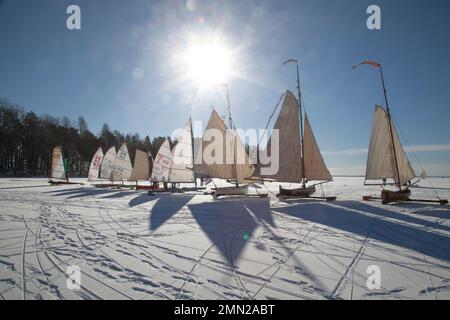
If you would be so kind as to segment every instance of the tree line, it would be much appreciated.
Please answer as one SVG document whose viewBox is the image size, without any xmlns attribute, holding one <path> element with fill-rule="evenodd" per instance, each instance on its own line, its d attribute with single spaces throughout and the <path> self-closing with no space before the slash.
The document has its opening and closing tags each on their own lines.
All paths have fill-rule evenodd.
<svg viewBox="0 0 450 320">
<path fill-rule="evenodd" d="M 155 156 L 166 137 L 156 137 L 152 139 L 147 135 L 143 139 L 137 133 L 131 134 L 123 134 L 119 131 L 110 129 L 108 124 L 104 123 L 101 130 L 97 135 L 90 131 L 85 120 L 81 115 L 75 122 L 66 117 L 59 118 L 48 115 L 38 115 L 32 111 L 26 112 L 24 108 L 11 102 L 4 98 L 0 98 L 0 175 L 27 176 L 48 176 L 50 172 L 52 151 L 55 146 L 61 145 L 68 165 L 69 176 L 87 176 L 90 162 L 98 147 L 102 147 L 104 153 L 113 145 L 117 149 L 126 142 L 132 163 L 134 164 L 135 150 L 139 149 Z M 170 141 L 172 147 L 176 142 Z"/>
</svg>

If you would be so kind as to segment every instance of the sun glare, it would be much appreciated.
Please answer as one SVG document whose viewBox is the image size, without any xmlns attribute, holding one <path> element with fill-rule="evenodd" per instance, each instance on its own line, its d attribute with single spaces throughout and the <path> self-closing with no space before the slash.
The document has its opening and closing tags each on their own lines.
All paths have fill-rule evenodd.
<svg viewBox="0 0 450 320">
<path fill-rule="evenodd" d="M 186 54 L 186 61 L 188 66 L 189 78 L 193 79 L 201 85 L 213 85 L 222 83 L 226 81 L 230 73 L 230 51 L 225 47 L 216 43 L 212 43 L 208 44 L 197 44 L 191 46 Z"/>
</svg>

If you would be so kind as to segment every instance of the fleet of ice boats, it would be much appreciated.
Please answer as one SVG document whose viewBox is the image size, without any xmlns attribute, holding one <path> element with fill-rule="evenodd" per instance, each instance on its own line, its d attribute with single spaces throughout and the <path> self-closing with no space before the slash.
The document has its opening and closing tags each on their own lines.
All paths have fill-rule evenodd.
<svg viewBox="0 0 450 320">
<path fill-rule="evenodd" d="M 266 146 L 258 142 L 257 150 L 270 154 L 278 151 L 276 171 L 266 170 L 275 163 L 264 163 L 259 157 L 253 162 L 248 150 L 241 140 L 231 116 L 231 108 L 228 98 L 229 128 L 216 110 L 213 109 L 200 145 L 195 149 L 191 118 L 187 121 L 173 149 L 168 138 L 163 142 L 155 156 L 141 150 L 136 150 L 133 166 L 131 162 L 128 149 L 125 143 L 116 151 L 115 146 L 111 146 L 104 155 L 102 147 L 98 148 L 91 161 L 87 180 L 96 187 L 111 188 L 132 188 L 157 192 L 161 190 L 176 192 L 181 191 L 176 186 L 182 183 L 195 185 L 189 190 L 202 190 L 206 188 L 197 188 L 198 179 L 211 181 L 215 178 L 225 179 L 231 186 L 211 188 L 211 194 L 216 198 L 222 196 L 248 196 L 267 197 L 269 193 L 260 191 L 266 181 L 280 183 L 278 196 L 280 200 L 304 198 L 331 201 L 337 200 L 334 196 L 316 196 L 316 186 L 332 181 L 332 177 L 323 159 L 306 112 L 302 109 L 302 98 L 297 60 L 291 59 L 283 64 L 295 63 L 297 68 L 297 97 L 288 89 L 282 97 L 280 111 L 277 105 L 271 114 L 268 124 L 273 116 L 278 114 Z M 445 199 L 412 199 L 409 185 L 416 183 L 418 178 L 402 146 L 390 112 L 381 65 L 372 61 L 365 61 L 355 67 L 365 64 L 379 69 L 381 77 L 386 107 L 376 106 L 366 168 L 365 185 L 370 181 L 381 181 L 381 196 L 364 196 L 364 200 L 381 200 L 383 204 L 405 201 L 436 202 L 443 205 L 449 202 Z M 61 146 L 56 146 L 53 152 L 50 184 L 69 184 L 67 166 L 63 159 Z M 283 188 L 281 183 L 299 184 L 296 188 Z M 210 136 L 211 131 L 219 135 L 220 139 Z M 205 154 L 210 155 L 209 159 L 205 159 Z M 387 188 L 393 186 L 394 190 Z"/>
</svg>

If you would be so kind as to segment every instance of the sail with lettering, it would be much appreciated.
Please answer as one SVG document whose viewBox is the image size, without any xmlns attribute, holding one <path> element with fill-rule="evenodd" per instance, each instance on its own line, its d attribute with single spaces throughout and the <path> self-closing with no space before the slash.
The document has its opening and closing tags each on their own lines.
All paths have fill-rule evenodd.
<svg viewBox="0 0 450 320">
<path fill-rule="evenodd" d="M 168 182 L 169 175 L 172 162 L 172 153 L 169 141 L 170 140 L 166 139 L 161 146 L 154 160 L 151 178 L 152 181 L 164 182 Z"/>
<path fill-rule="evenodd" d="M 385 109 L 376 105 L 369 148 L 366 169 L 365 180 L 372 180 L 393 179 L 398 185 L 403 185 L 417 176 L 407 157 L 399 138 L 393 121 L 391 119 L 392 136 L 392 140 L 390 134 L 390 129 L 388 117 Z M 395 163 L 397 160 L 398 173 Z"/>
<path fill-rule="evenodd" d="M 104 156 L 103 152 L 102 147 L 99 147 L 93 157 L 91 161 L 88 173 L 88 181 L 93 181 L 98 179 L 99 177 L 100 169 L 102 161 Z"/>
<path fill-rule="evenodd" d="M 59 179 L 64 180 L 68 180 L 68 177 L 65 164 L 63 158 L 62 152 L 62 148 L 61 146 L 57 146 L 53 148 L 52 155 L 51 174 L 51 178 Z"/>
<path fill-rule="evenodd" d="M 150 169 L 149 156 L 146 152 L 140 150 L 136 150 L 134 164 L 131 175 L 129 179 L 130 181 L 149 180 L 150 176 L 149 167 Z"/>
<path fill-rule="evenodd" d="M 117 153 L 114 162 L 112 172 L 112 179 L 113 181 L 118 180 L 129 180 L 131 175 L 132 169 L 131 161 L 129 156 L 128 149 L 126 145 L 126 143 L 123 143 L 121 147 Z"/>
<path fill-rule="evenodd" d="M 106 153 L 102 161 L 102 163 L 100 169 L 100 178 L 107 179 L 111 179 L 113 167 L 116 156 L 116 151 L 115 146 L 112 146 Z"/>
<path fill-rule="evenodd" d="M 173 150 L 172 155 L 172 163 L 170 168 L 168 181 L 175 183 L 187 183 L 195 181 L 193 167 L 194 163 L 193 162 L 193 145 L 192 126 L 191 119 L 189 119 L 181 133 L 178 141 Z"/>
</svg>

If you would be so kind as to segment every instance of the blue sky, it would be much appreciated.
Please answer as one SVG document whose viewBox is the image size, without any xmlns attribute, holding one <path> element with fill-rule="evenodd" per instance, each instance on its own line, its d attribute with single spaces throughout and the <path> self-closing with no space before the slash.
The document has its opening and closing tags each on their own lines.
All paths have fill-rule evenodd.
<svg viewBox="0 0 450 320">
<path fill-rule="evenodd" d="M 363 173 L 374 105 L 384 103 L 377 70 L 364 66 L 355 71 L 350 66 L 366 59 L 376 60 L 383 65 L 391 108 L 401 131 L 400 136 L 415 154 L 409 158 L 417 165 L 418 158 L 431 174 L 450 175 L 450 45 L 448 40 L 450 3 L 444 0 L 424 1 L 305 0 L 287 1 L 243 1 L 169 0 L 165 1 L 77 0 L 0 0 L 0 95 L 35 112 L 74 119 L 81 115 L 85 117 L 91 130 L 97 133 L 104 122 L 123 132 L 137 132 L 143 136 L 169 135 L 175 129 L 182 126 L 190 115 L 197 120 L 207 121 L 212 104 L 222 115 L 225 111 L 225 91 L 218 87 L 199 88 L 198 84 L 182 75 L 184 70 L 176 58 L 185 52 L 191 38 L 218 35 L 233 52 L 235 75 L 228 80 L 235 123 L 240 128 L 263 128 L 281 94 L 287 89 L 295 90 L 295 68 L 280 65 L 287 58 L 299 58 L 303 96 L 307 111 L 325 160 L 334 173 Z M 78 31 L 66 30 L 66 7 L 75 3 L 81 7 L 82 29 Z M 382 12 L 382 30 L 368 30 L 366 26 L 366 9 L 371 4 L 380 5 Z"/>
</svg>

